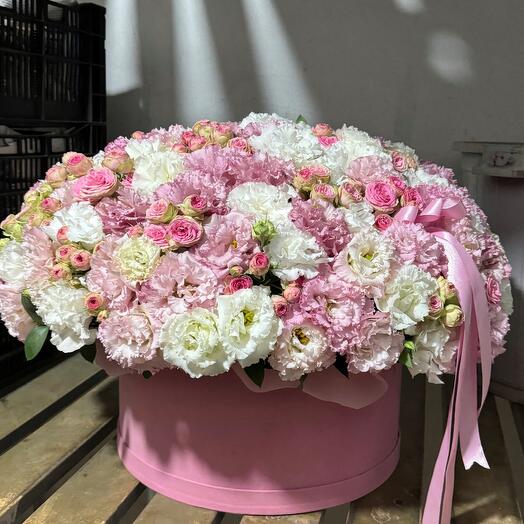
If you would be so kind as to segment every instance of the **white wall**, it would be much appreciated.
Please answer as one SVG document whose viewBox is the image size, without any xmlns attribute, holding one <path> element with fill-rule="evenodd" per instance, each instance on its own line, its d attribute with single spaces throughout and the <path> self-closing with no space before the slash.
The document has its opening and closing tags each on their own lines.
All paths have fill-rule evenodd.
<svg viewBox="0 0 524 524">
<path fill-rule="evenodd" d="M 422 157 L 458 167 L 458 155 L 450 150 L 454 140 L 524 140 L 524 1 L 515 0 L 303 0 L 107 0 L 107 73 L 109 137 L 176 122 L 191 123 L 200 118 L 237 119 L 251 111 L 274 111 L 293 118 L 302 112 L 310 122 L 351 123 L 379 135 L 404 141 L 415 147 Z"/>
</svg>

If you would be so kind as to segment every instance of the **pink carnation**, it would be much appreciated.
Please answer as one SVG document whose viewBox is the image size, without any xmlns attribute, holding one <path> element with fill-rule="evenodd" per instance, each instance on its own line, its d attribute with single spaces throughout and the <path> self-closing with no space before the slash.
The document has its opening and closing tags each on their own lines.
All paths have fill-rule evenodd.
<svg viewBox="0 0 524 524">
<path fill-rule="evenodd" d="M 114 262 L 114 255 L 115 251 L 118 247 L 118 238 L 114 235 L 108 235 L 97 247 L 91 258 L 91 269 L 87 274 L 86 280 L 88 289 L 93 292 L 101 294 L 111 310 L 121 311 L 126 312 L 136 299 L 134 291 L 124 280 Z"/>
<path fill-rule="evenodd" d="M 435 277 L 447 274 L 447 260 L 442 245 L 438 242 L 434 236 L 427 232 L 421 224 L 416 224 L 395 221 L 383 232 L 391 241 L 400 262 L 406 264 L 413 264 Z"/>
<path fill-rule="evenodd" d="M 204 228 L 205 234 L 205 241 L 195 249 L 195 254 L 199 259 L 201 264 L 207 264 L 218 275 L 222 277 L 228 273 L 228 269 L 233 266 L 240 266 L 247 268 L 250 260 L 255 252 L 259 251 L 257 242 L 252 237 L 251 224 L 244 214 L 236 212 L 231 212 L 226 215 L 213 215 Z"/>
<path fill-rule="evenodd" d="M 38 281 L 48 279 L 50 271 L 54 263 L 54 251 L 52 242 L 46 234 L 41 230 L 33 227 L 25 232 L 22 244 L 23 249 L 27 266 L 27 272 L 26 277 L 27 281 L 34 283 Z"/>
<path fill-rule="evenodd" d="M 210 308 L 214 306 L 216 297 L 219 291 L 219 285 L 213 272 L 199 261 L 194 255 L 187 251 L 182 253 L 170 252 L 164 256 L 152 275 L 142 285 L 138 292 L 139 301 L 158 308 L 166 308 L 175 313 L 181 313 L 192 307 L 200 306 L 201 307 Z"/>
<path fill-rule="evenodd" d="M 125 368 L 133 367 L 137 365 L 143 364 L 153 359 L 156 355 L 156 351 L 153 346 L 153 330 L 150 322 L 148 318 L 140 308 L 136 307 L 125 313 L 114 312 L 105 320 L 100 325 L 98 329 L 98 337 L 103 345 L 106 356 L 120 365 Z"/>
<path fill-rule="evenodd" d="M 319 200 L 315 201 L 306 201 L 296 197 L 293 201 L 293 207 L 289 215 L 290 219 L 294 222 L 297 227 L 303 231 L 310 233 L 329 256 L 336 256 L 347 245 L 351 238 L 349 230 L 343 214 L 328 202 Z"/>
<path fill-rule="evenodd" d="M 445 179 L 453 183 L 455 182 L 455 175 L 452 169 L 446 167 L 438 166 L 437 164 L 430 162 L 424 162 L 421 166 L 426 173 L 432 175 Z"/>
<path fill-rule="evenodd" d="M 376 181 L 382 181 L 386 179 L 390 176 L 398 176 L 398 173 L 393 169 L 391 164 L 388 160 L 378 156 L 365 156 L 353 160 L 349 165 L 346 173 L 349 178 L 353 178 L 360 181 L 365 184 Z"/>
<path fill-rule="evenodd" d="M 104 197 L 95 207 L 103 223 L 104 233 L 109 234 L 116 234 L 123 235 L 130 227 L 144 223 L 146 216 L 146 212 L 149 206 L 149 201 L 129 187 L 121 187 L 115 198 L 111 197 Z"/>
<path fill-rule="evenodd" d="M 10 335 L 17 338 L 21 341 L 24 341 L 28 334 L 36 325 L 26 311 L 21 302 L 21 294 L 19 290 L 9 285 L 0 282 L 0 316 L 6 327 Z"/>
</svg>

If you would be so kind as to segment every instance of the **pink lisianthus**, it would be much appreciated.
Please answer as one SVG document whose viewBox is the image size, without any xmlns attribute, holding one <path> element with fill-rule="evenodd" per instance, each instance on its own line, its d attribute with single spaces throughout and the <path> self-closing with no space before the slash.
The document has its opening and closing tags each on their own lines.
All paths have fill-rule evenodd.
<svg viewBox="0 0 524 524">
<path fill-rule="evenodd" d="M 96 168 L 90 169 L 86 175 L 76 180 L 72 187 L 73 194 L 76 200 L 85 200 L 94 203 L 106 196 L 110 196 L 116 191 L 118 183 L 116 175 L 109 169 L 105 167 Z"/>
<path fill-rule="evenodd" d="M 390 213 L 394 210 L 398 203 L 395 189 L 389 184 L 386 182 L 379 181 L 375 182 L 371 182 L 366 185 L 365 194 L 365 198 L 372 207 L 376 210 L 383 213 Z"/>
<path fill-rule="evenodd" d="M 203 228 L 201 224 L 193 218 L 185 216 L 177 216 L 168 226 L 168 231 L 170 239 L 170 243 L 176 247 L 189 247 L 199 242 L 203 234 Z"/>
<path fill-rule="evenodd" d="M 146 363 L 156 357 L 156 350 L 153 345 L 153 331 L 150 320 L 140 308 L 136 307 L 124 313 L 113 312 L 106 320 L 102 321 L 98 329 L 98 337 L 104 347 L 105 354 L 109 359 L 114 361 L 124 368 L 134 367 L 137 365 Z"/>
<path fill-rule="evenodd" d="M 329 256 L 335 256 L 346 246 L 350 239 L 350 233 L 344 217 L 341 212 L 328 202 L 320 201 L 306 201 L 299 198 L 293 199 L 293 207 L 289 215 L 289 217 L 297 227 L 303 231 L 310 233 Z"/>
<path fill-rule="evenodd" d="M 254 253 L 259 251 L 258 244 L 252 237 L 251 224 L 244 214 L 236 212 L 231 212 L 226 215 L 213 215 L 209 223 L 205 225 L 205 241 L 196 248 L 195 253 L 201 263 L 208 265 L 218 275 L 223 276 L 227 274 L 230 267 L 237 266 L 247 267 Z"/>
<path fill-rule="evenodd" d="M 366 317 L 358 326 L 358 335 L 355 339 L 356 343 L 351 348 L 346 356 L 348 364 L 348 369 L 351 373 L 372 372 L 379 372 L 390 368 L 397 362 L 403 347 L 404 336 L 400 333 L 396 332 L 392 329 L 389 314 L 385 313 L 375 313 Z"/>
<path fill-rule="evenodd" d="M 168 309 L 175 313 L 181 313 L 192 307 L 202 307 L 209 308 L 215 305 L 216 296 L 221 289 L 213 272 L 199 261 L 194 255 L 187 251 L 182 253 L 171 252 L 162 257 L 159 264 L 147 281 L 143 283 L 138 292 L 138 296 L 141 303 L 148 304 L 153 307 Z"/>
<path fill-rule="evenodd" d="M 148 200 L 137 193 L 131 187 L 121 187 L 116 194 L 116 198 L 104 197 L 95 207 L 102 221 L 105 234 L 116 234 L 123 235 L 130 227 L 144 223 L 146 219 L 146 213 L 149 206 Z"/>
<path fill-rule="evenodd" d="M 162 224 L 149 224 L 144 227 L 143 233 L 147 237 L 160 247 L 166 249 L 170 247 L 170 235 L 169 230 L 167 226 Z"/>
<path fill-rule="evenodd" d="M 77 178 L 85 175 L 93 166 L 91 159 L 82 154 L 83 153 L 69 152 L 64 154 L 62 158 L 62 162 L 69 174 Z"/>
<path fill-rule="evenodd" d="M 390 239 L 391 243 L 394 247 L 397 259 L 404 264 L 413 264 L 435 277 L 447 274 L 447 260 L 442 245 L 436 240 L 434 236 L 427 232 L 421 224 L 416 224 L 394 221 L 385 232 L 386 237 Z"/>
<path fill-rule="evenodd" d="M 398 174 L 387 160 L 378 156 L 365 156 L 353 160 L 349 165 L 346 173 L 348 178 L 356 179 L 365 184 L 375 181 L 383 181 L 389 177 Z"/>
<path fill-rule="evenodd" d="M 122 277 L 119 270 L 116 265 L 114 254 L 118 246 L 118 237 L 114 235 L 107 235 L 105 239 L 98 245 L 91 258 L 90 264 L 91 268 L 86 277 L 86 284 L 89 291 L 96 292 L 100 294 L 106 302 L 110 310 L 115 311 L 127 311 L 136 298 L 134 291 Z"/>
<path fill-rule="evenodd" d="M 10 335 L 17 338 L 21 341 L 24 341 L 28 334 L 36 325 L 24 308 L 21 302 L 21 295 L 20 291 L 14 287 L 0 281 L 0 316 L 6 327 Z"/>
</svg>

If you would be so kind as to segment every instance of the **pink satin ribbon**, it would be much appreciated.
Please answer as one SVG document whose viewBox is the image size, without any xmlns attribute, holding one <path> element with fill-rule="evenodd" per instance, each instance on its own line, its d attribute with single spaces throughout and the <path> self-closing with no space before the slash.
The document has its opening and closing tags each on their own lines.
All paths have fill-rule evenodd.
<svg viewBox="0 0 524 524">
<path fill-rule="evenodd" d="M 367 373 L 354 374 L 346 377 L 333 366 L 326 369 L 321 372 L 309 374 L 304 382 L 296 381 L 282 381 L 276 371 L 271 369 L 266 369 L 262 386 L 257 387 L 238 364 L 232 368 L 247 388 L 253 392 L 262 393 L 287 388 L 297 388 L 309 395 L 323 401 L 333 402 L 349 408 L 360 409 L 373 403 L 383 396 L 388 389 L 387 382 L 378 375 Z"/>
<path fill-rule="evenodd" d="M 434 199 L 421 211 L 412 205 L 402 209 L 394 216 L 397 220 L 423 223 L 432 226 L 427 228 L 442 245 L 448 259 L 448 278 L 456 286 L 464 316 L 456 358 L 456 376 L 445 431 L 429 487 L 421 524 L 448 524 L 451 519 L 455 465 L 459 442 L 465 468 L 469 469 L 475 462 L 484 467 L 489 467 L 481 444 L 478 425 L 478 418 L 488 392 L 492 363 L 488 307 L 483 280 L 472 258 L 454 236 L 438 226 L 442 218 L 451 218 L 458 219 L 465 216 L 465 210 L 460 201 L 453 199 Z M 482 391 L 480 405 L 477 407 L 477 359 L 479 347 L 482 373 Z"/>
</svg>

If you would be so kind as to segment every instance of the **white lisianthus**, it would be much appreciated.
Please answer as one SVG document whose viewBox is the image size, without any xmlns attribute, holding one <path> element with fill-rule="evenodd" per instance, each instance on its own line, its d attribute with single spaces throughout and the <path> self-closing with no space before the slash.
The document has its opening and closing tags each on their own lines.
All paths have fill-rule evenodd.
<svg viewBox="0 0 524 524">
<path fill-rule="evenodd" d="M 31 299 L 36 308 L 38 314 L 51 331 L 51 342 L 62 352 L 69 353 L 77 350 L 86 345 L 93 343 L 96 338 L 96 330 L 89 327 L 92 318 L 83 303 L 89 291 L 83 288 L 75 288 L 62 281 L 58 281 L 36 289 L 30 290 Z"/>
<path fill-rule="evenodd" d="M 93 206 L 86 202 L 75 202 L 68 207 L 60 210 L 55 213 L 50 225 L 41 227 L 44 231 L 52 240 L 56 240 L 57 231 L 63 226 L 67 226 L 67 236 L 70 241 L 83 244 L 86 248 L 91 249 L 104 238 L 103 227 L 102 220 Z"/>
<path fill-rule="evenodd" d="M 351 233 L 358 233 L 364 230 L 368 230 L 373 226 L 375 219 L 372 206 L 365 201 L 360 202 L 351 203 L 346 207 L 339 207 L 338 210 L 343 213 L 345 221 Z"/>
<path fill-rule="evenodd" d="M 372 229 L 360 231 L 355 235 L 346 248 L 339 253 L 333 265 L 335 272 L 343 279 L 350 282 L 356 282 L 364 288 L 373 296 L 380 296 L 385 282 L 390 272 L 390 263 L 393 256 L 393 248 L 391 244 L 383 235 Z"/>
<path fill-rule="evenodd" d="M 234 356 L 238 360 L 242 367 L 247 367 L 267 357 L 274 347 L 276 340 L 282 329 L 281 321 L 274 313 L 273 304 L 269 294 L 269 289 L 261 286 L 251 288 L 238 291 L 231 295 L 222 295 L 217 298 L 218 321 L 218 327 L 221 339 L 226 351 Z"/>
<path fill-rule="evenodd" d="M 286 220 L 292 208 L 290 201 L 296 195 L 296 191 L 288 184 L 284 184 L 280 186 L 275 186 L 261 182 L 247 182 L 235 187 L 229 194 L 227 201 L 228 206 L 233 210 L 241 212 L 248 215 L 255 215 L 257 219 L 268 219 L 273 222 L 276 227 L 280 221 Z"/>
<path fill-rule="evenodd" d="M 299 229 L 291 222 L 291 221 L 287 221 L 279 224 L 278 234 L 274 237 L 264 249 L 270 260 L 273 273 L 280 278 L 290 281 L 295 280 L 300 276 L 305 276 L 307 279 L 312 278 L 318 274 L 318 265 L 329 260 L 322 248 L 320 247 L 313 236 Z"/>
<path fill-rule="evenodd" d="M 512 315 L 514 307 L 510 281 L 508 278 L 503 278 L 500 283 L 501 300 L 501 304 L 502 310 L 508 315 Z"/>
<path fill-rule="evenodd" d="M 435 294 L 438 290 L 437 280 L 424 271 L 413 265 L 407 264 L 402 266 L 386 283 L 383 296 L 375 299 L 376 307 L 381 311 L 390 313 L 392 320 L 392 325 L 394 329 L 399 330 L 405 329 L 416 324 L 422 320 L 428 315 L 429 311 L 428 302 L 431 295 Z"/>
<path fill-rule="evenodd" d="M 335 134 L 339 140 L 334 144 L 324 148 L 324 154 L 322 158 L 322 164 L 330 170 L 331 182 L 335 184 L 340 184 L 346 176 L 346 172 L 349 165 L 355 159 L 365 156 L 378 156 L 388 158 L 388 155 L 384 151 L 378 139 L 373 138 L 365 132 L 353 127 L 344 125 L 341 129 L 337 130 Z"/>
<path fill-rule="evenodd" d="M 243 129 L 252 124 L 257 124 L 255 125 L 261 126 L 278 123 L 292 123 L 292 121 L 281 116 L 275 113 L 271 114 L 263 113 L 257 113 L 251 112 L 248 116 L 243 119 L 239 124 L 239 128 Z"/>
<path fill-rule="evenodd" d="M 182 154 L 166 149 L 159 140 L 142 140 L 130 139 L 126 147 L 126 151 L 134 163 L 134 172 L 132 180 L 132 188 L 143 195 L 150 195 L 162 185 L 175 179 L 184 169 L 184 157 Z"/>
<path fill-rule="evenodd" d="M 318 139 L 313 133 L 310 127 L 302 124 L 296 124 L 289 122 L 283 122 L 278 125 L 269 125 L 263 128 L 260 135 L 255 135 L 249 138 L 250 145 L 257 151 L 267 154 L 285 161 L 292 161 L 297 166 L 303 166 L 309 164 L 319 158 L 323 155 L 323 150 L 319 143 Z"/>
<path fill-rule="evenodd" d="M 28 270 L 25 250 L 21 242 L 10 240 L 0 251 L 0 280 L 4 281 L 17 289 L 21 289 L 25 286 Z"/>
<path fill-rule="evenodd" d="M 190 311 L 168 318 L 160 332 L 160 347 L 163 352 L 164 360 L 182 369 L 192 377 L 197 378 L 204 376 L 214 376 L 228 371 L 235 359 L 235 355 L 232 351 L 227 352 L 220 339 L 216 314 L 206 309 L 198 307 Z"/>
<path fill-rule="evenodd" d="M 419 167 L 416 171 L 409 170 L 404 173 L 406 177 L 408 185 L 411 186 L 425 185 L 450 186 L 450 182 L 446 178 L 438 176 L 432 175 L 424 171 L 423 167 Z"/>
<path fill-rule="evenodd" d="M 325 369 L 335 362 L 335 353 L 331 348 L 323 329 L 308 323 L 286 328 L 278 339 L 274 350 L 268 358 L 272 368 L 278 371 L 281 379 L 287 381 L 299 380 L 302 375 Z"/>
<path fill-rule="evenodd" d="M 412 353 L 412 367 L 408 368 L 412 376 L 419 374 L 426 374 L 429 382 L 438 384 L 442 383 L 439 377 L 443 371 L 451 370 L 449 364 L 452 360 L 455 352 L 455 348 L 453 343 L 448 343 L 450 340 L 450 332 L 439 320 L 427 320 L 422 323 L 407 329 L 406 333 L 414 336 L 415 349 Z"/>
<path fill-rule="evenodd" d="M 114 259 L 122 274 L 131 282 L 140 282 L 146 280 L 147 278 L 156 267 L 160 259 L 161 249 L 148 238 L 144 236 L 138 237 L 130 237 L 124 236 L 119 247 L 114 254 Z"/>
</svg>

